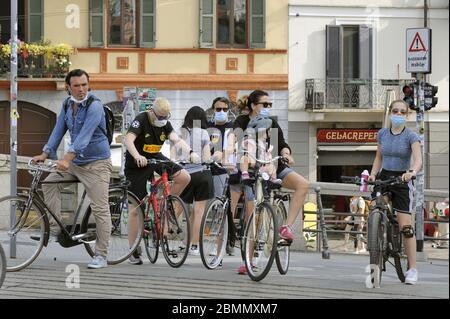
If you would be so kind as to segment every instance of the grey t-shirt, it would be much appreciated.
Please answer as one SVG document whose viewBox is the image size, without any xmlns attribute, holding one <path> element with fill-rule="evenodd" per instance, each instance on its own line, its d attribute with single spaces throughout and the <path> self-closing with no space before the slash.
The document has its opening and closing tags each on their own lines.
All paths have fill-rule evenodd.
<svg viewBox="0 0 450 319">
<path fill-rule="evenodd" d="M 203 149 L 205 146 L 210 144 L 210 138 L 208 133 L 206 130 L 199 128 L 190 129 L 180 128 L 177 132 L 180 138 L 184 140 L 191 148 L 195 153 L 201 156 L 201 161 L 205 163 L 205 159 L 203 157 Z M 199 164 L 186 164 L 184 167 L 190 174 L 201 171 L 206 168 Z M 181 148 L 176 148 L 176 159 L 183 161 L 190 161 L 190 154 L 183 154 Z"/>
<path fill-rule="evenodd" d="M 379 131 L 377 137 L 378 144 L 380 145 L 382 157 L 382 168 L 386 170 L 397 171 L 404 171 L 409 170 L 412 151 L 411 145 L 420 140 L 417 134 L 408 128 L 405 128 L 399 135 L 394 135 L 389 128 L 384 128 Z"/>
</svg>

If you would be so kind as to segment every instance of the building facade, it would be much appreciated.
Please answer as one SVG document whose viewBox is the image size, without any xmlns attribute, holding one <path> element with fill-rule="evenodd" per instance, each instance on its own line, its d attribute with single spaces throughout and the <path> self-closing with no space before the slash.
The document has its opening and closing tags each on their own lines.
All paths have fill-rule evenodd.
<svg viewBox="0 0 450 319">
<path fill-rule="evenodd" d="M 402 87 L 412 81 L 411 74 L 406 73 L 406 28 L 424 27 L 424 14 L 423 1 L 378 0 L 358 1 L 325 1 L 289 0 L 289 137 L 295 151 L 298 170 L 312 181 L 339 182 L 341 175 L 359 175 L 365 169 L 370 170 L 376 151 L 376 133 L 385 123 L 385 105 L 390 101 L 403 98 Z M 448 1 L 428 1 L 430 7 L 428 11 L 428 25 L 432 30 L 432 72 L 426 81 L 439 87 L 438 105 L 426 114 L 425 146 L 426 188 L 448 190 L 448 114 L 449 109 L 448 88 L 448 37 L 449 33 L 448 18 Z M 412 110 L 408 119 L 408 126 L 416 131 L 416 114 Z M 326 207 L 332 207 L 334 198 L 327 198 Z"/>
<path fill-rule="evenodd" d="M 19 0 L 19 15 L 25 17 L 19 21 L 19 38 L 28 42 L 43 40 L 53 43 L 66 43 L 76 48 L 77 54 L 70 56 L 71 68 L 83 68 L 90 74 L 91 87 L 104 103 L 116 106 L 115 110 L 119 113 L 124 87 L 143 87 L 156 89 L 156 97 L 164 96 L 172 103 L 172 122 L 175 127 L 180 126 L 186 112 L 191 106 L 197 105 L 208 109 L 215 97 L 224 96 L 234 101 L 240 96 L 257 89 L 267 90 L 275 103 L 274 112 L 286 132 L 288 127 L 288 0 L 176 0 Z M 19 146 L 19 155 L 31 155 L 39 152 L 61 108 L 61 102 L 67 96 L 63 79 L 41 75 L 31 78 L 25 74 L 19 78 Z M 9 153 L 9 79 L 6 71 L 0 81 L 0 114 L 1 124 L 0 153 Z M 20 125 L 33 118 L 35 112 L 48 123 L 46 132 L 42 132 L 42 125 L 28 126 Z M 1 22 L 2 44 L 9 40 L 9 21 Z M 26 136 L 34 136 L 38 130 L 42 136 L 26 144 Z M 9 16 L 9 6 L 1 9 L 0 16 Z"/>
</svg>

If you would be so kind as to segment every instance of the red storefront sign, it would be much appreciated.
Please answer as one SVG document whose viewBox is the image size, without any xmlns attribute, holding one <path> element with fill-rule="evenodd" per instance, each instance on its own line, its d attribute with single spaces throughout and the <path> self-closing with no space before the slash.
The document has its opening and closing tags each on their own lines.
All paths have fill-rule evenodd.
<svg viewBox="0 0 450 319">
<path fill-rule="evenodd" d="M 317 142 L 320 143 L 377 143 L 377 135 L 378 129 L 320 129 L 317 133 Z"/>
</svg>

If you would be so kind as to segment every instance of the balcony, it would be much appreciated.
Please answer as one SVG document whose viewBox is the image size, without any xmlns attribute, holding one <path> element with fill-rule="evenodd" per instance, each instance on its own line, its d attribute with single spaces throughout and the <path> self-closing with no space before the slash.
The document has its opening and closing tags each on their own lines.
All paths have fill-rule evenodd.
<svg viewBox="0 0 450 319">
<path fill-rule="evenodd" d="M 410 79 L 402 79 L 398 80 L 384 79 L 329 79 L 307 79 L 305 82 L 305 110 L 313 111 L 316 110 L 374 110 L 383 109 L 385 103 L 387 90 L 393 90 L 397 98 L 403 99 L 402 87 L 414 81 Z"/>
<path fill-rule="evenodd" d="M 21 43 L 18 47 L 18 63 L 17 76 L 21 78 L 64 78 L 71 64 L 69 56 L 75 53 L 74 49 L 68 45 L 64 44 L 54 45 L 56 46 L 35 44 Z M 0 44 L 0 79 L 5 79 L 9 80 L 10 66 L 10 55 L 11 49 L 9 44 Z"/>
</svg>

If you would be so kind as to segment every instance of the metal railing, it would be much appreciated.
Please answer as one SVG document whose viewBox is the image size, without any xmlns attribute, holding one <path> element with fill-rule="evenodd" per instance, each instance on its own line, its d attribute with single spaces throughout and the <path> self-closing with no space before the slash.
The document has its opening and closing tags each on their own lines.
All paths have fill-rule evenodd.
<svg viewBox="0 0 450 319">
<path fill-rule="evenodd" d="M 402 87 L 414 81 L 410 79 L 391 80 L 389 79 L 342 79 L 328 78 L 326 79 L 305 79 L 305 110 L 311 110 L 334 109 L 383 109 L 387 90 L 393 90 L 398 98 L 403 98 Z"/>
<path fill-rule="evenodd" d="M 18 77 L 39 78 L 64 78 L 67 71 L 62 69 L 58 67 L 56 61 L 47 58 L 43 55 L 37 56 L 32 56 L 30 55 L 26 57 L 23 55 L 18 55 L 18 64 L 17 75 Z M 0 57 L 0 78 L 4 78 L 8 79 L 9 74 L 10 70 L 10 63 L 9 59 L 4 58 Z"/>
</svg>

